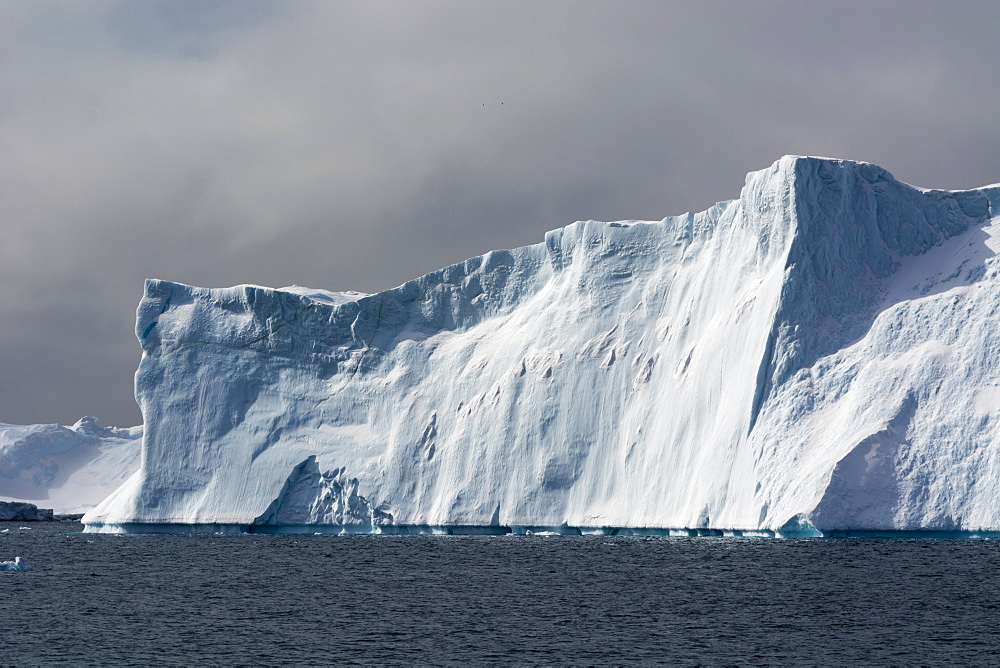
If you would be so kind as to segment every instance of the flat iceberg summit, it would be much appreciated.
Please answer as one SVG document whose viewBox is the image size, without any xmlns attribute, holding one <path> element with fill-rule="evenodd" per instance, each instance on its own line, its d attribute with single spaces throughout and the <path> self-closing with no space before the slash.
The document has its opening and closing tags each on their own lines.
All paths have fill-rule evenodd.
<svg viewBox="0 0 1000 668">
<path fill-rule="evenodd" d="M 139 467 L 142 427 L 121 428 L 100 426 L 96 418 L 87 416 L 71 426 L 52 424 L 22 425 L 0 424 L 0 502 L 30 502 L 54 509 L 56 513 L 76 514 L 92 508 L 125 482 Z"/>
<path fill-rule="evenodd" d="M 136 378 L 136 395 L 146 420 L 140 471 L 83 518 L 89 532 L 232 527 L 248 530 L 420 531 L 733 531 L 785 536 L 856 530 L 1000 531 L 1000 262 L 1000 186 L 957 192 L 911 188 L 873 164 L 788 156 L 749 176 L 740 197 L 707 210 L 654 222 L 579 222 L 547 234 L 543 244 L 487 253 L 374 295 L 246 286 L 211 290 L 149 279 L 136 319 L 144 354 Z"/>
</svg>

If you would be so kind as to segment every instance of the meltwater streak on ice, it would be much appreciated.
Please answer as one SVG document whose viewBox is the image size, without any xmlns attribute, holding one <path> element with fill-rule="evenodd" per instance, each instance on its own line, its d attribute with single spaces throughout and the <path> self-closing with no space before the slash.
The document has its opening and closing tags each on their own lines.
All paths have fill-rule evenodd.
<svg viewBox="0 0 1000 668">
<path fill-rule="evenodd" d="M 142 468 L 85 519 L 89 531 L 134 530 L 153 525 L 307 526 L 313 524 L 353 531 L 399 531 L 406 527 L 720 528 L 806 536 L 821 530 L 1000 529 L 1000 476 L 993 422 L 1000 413 L 1000 340 L 995 337 L 1000 298 L 990 207 L 1000 188 L 953 192 L 914 189 L 872 164 L 786 156 L 769 169 L 749 174 L 740 199 L 660 222 L 579 223 L 548 233 L 543 244 L 489 253 L 374 295 L 277 290 L 248 286 L 207 290 L 151 279 L 138 309 L 136 330 L 144 350 L 135 389 L 145 420 Z"/>
</svg>

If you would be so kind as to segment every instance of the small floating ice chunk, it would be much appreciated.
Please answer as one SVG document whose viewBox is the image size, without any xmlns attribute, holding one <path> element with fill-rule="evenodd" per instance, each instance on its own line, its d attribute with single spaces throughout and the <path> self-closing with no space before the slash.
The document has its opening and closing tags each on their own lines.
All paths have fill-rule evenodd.
<svg viewBox="0 0 1000 668">
<path fill-rule="evenodd" d="M 18 556 L 12 561 L 8 561 L 0 562 L 0 571 L 28 571 L 33 568 L 23 561 L 22 557 Z"/>
</svg>

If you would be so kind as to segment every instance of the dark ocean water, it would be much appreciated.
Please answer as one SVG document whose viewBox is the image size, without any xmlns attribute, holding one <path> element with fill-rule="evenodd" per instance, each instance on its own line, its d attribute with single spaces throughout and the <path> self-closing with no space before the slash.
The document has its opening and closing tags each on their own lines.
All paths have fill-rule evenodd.
<svg viewBox="0 0 1000 668">
<path fill-rule="evenodd" d="M 0 562 L 20 555 L 36 569 L 30 572 L 0 572 L 0 664 L 441 664 L 612 663 L 997 664 L 1000 658 L 1000 540 L 916 540 L 421 536 L 159 535 L 81 535 L 79 524 L 0 524 Z"/>
</svg>

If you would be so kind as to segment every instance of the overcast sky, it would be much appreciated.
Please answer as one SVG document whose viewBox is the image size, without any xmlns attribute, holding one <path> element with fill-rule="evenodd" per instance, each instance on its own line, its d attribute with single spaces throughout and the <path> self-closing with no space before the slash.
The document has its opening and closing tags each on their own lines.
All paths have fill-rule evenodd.
<svg viewBox="0 0 1000 668">
<path fill-rule="evenodd" d="M 876 162 L 903 180 L 924 187 L 969 188 L 1000 181 L 1000 3 L 990 2 L 560 2 L 49 2 L 4 0 L 0 13 L 0 423 L 73 422 L 82 415 L 97 415 L 104 424 L 135 425 L 142 420 L 132 396 L 132 377 L 141 353 L 132 326 L 146 276 L 211 287 L 251 283 L 373 292 L 491 249 L 537 243 L 545 231 L 582 219 L 658 219 L 738 197 L 746 172 L 766 167 L 783 154 L 814 154 Z"/>
</svg>

